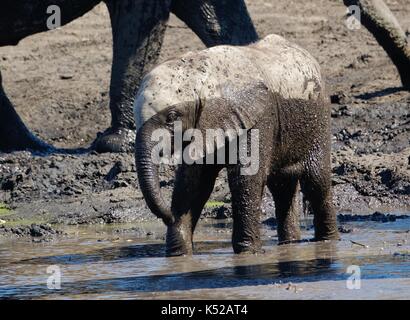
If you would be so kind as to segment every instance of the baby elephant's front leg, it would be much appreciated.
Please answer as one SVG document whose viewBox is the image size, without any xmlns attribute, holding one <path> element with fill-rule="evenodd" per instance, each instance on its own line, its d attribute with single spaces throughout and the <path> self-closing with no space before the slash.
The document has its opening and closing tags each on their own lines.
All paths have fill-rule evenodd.
<svg viewBox="0 0 410 320">
<path fill-rule="evenodd" d="M 176 220 L 175 223 L 167 227 L 166 242 L 166 256 L 178 256 L 188 254 L 192 254 L 192 216 L 191 212 L 187 212 L 189 213 L 183 215 Z"/>
<path fill-rule="evenodd" d="M 232 241 L 234 253 L 243 253 L 248 252 L 253 253 L 261 251 L 260 224 L 260 214 L 262 197 L 263 183 L 262 170 L 259 170 L 259 173 L 253 176 L 241 175 L 239 168 L 229 169 L 228 174 L 229 184 L 232 195 L 233 225 Z"/>
<path fill-rule="evenodd" d="M 175 220 L 173 224 L 168 226 L 166 240 L 166 254 L 169 256 L 177 256 L 187 254 L 192 254 L 193 248 L 193 234 L 202 210 L 212 191 L 220 168 L 216 166 L 198 165 L 187 165 L 183 164 L 178 170 L 176 175 L 172 203 L 172 210 Z"/>
</svg>

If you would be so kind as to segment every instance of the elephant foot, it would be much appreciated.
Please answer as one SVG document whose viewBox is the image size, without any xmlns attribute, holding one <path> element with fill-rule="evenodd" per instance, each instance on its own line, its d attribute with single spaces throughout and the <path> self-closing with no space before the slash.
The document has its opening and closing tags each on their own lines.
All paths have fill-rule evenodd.
<svg viewBox="0 0 410 320">
<path fill-rule="evenodd" d="M 249 254 L 264 253 L 264 251 L 261 247 L 261 245 L 257 245 L 246 242 L 238 242 L 233 244 L 233 249 L 235 254 Z"/>
<path fill-rule="evenodd" d="M 25 150 L 29 150 L 34 152 L 43 153 L 52 152 L 54 148 L 41 140 L 31 133 L 29 129 L 25 125 L 22 120 L 16 112 L 13 106 L 3 90 L 1 83 L 2 78 L 0 72 L 0 152 L 8 152 Z"/>
<path fill-rule="evenodd" d="M 313 237 L 313 241 L 317 241 L 334 240 L 341 240 L 340 235 L 338 231 L 331 231 L 333 232 L 329 232 L 322 234 L 316 234 L 314 238 Z"/>
<path fill-rule="evenodd" d="M 297 243 L 301 241 L 301 236 L 299 224 L 295 222 L 291 222 L 285 227 L 281 227 L 281 229 L 278 225 L 278 243 L 279 245 L 293 243 Z"/>
<path fill-rule="evenodd" d="M 283 240 L 278 242 L 278 245 L 295 244 L 303 243 L 308 242 L 309 242 L 309 240 L 295 239 L 291 240 Z"/>
<path fill-rule="evenodd" d="M 193 251 L 191 246 L 193 245 L 189 246 L 184 243 L 185 242 L 173 240 L 175 241 L 169 241 L 167 236 L 166 255 L 167 257 L 171 257 L 187 255 L 192 255 Z"/>
<path fill-rule="evenodd" d="M 187 255 L 191 255 L 193 253 L 189 253 L 188 250 L 187 250 L 183 248 L 177 248 L 179 249 L 173 248 L 169 248 L 167 245 L 166 252 L 166 256 L 169 257 L 174 257 Z"/>
<path fill-rule="evenodd" d="M 188 255 L 192 255 L 193 252 L 192 247 L 192 236 L 188 232 L 184 232 L 182 226 L 177 227 L 173 226 L 169 226 L 167 231 L 166 240 L 166 256 L 170 257 L 177 256 Z"/>
<path fill-rule="evenodd" d="M 24 126 L 20 127 L 16 127 L 11 130 L 7 130 L 7 128 L 0 128 L 0 152 L 7 152 L 27 150 L 37 153 L 49 153 L 54 151 L 56 149 L 54 147 L 44 142 L 29 132 L 29 130 Z"/>
<path fill-rule="evenodd" d="M 100 153 L 113 152 L 111 153 L 129 152 L 133 152 L 134 148 L 135 138 L 135 131 L 130 129 L 124 128 L 109 128 L 104 132 L 99 134 L 93 144 L 92 147 L 94 150 Z"/>
</svg>

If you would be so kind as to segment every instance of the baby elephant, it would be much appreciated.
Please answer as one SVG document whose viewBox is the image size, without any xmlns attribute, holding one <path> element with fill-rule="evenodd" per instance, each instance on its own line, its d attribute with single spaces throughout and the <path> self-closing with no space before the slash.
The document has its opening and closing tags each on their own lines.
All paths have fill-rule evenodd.
<svg viewBox="0 0 410 320">
<path fill-rule="evenodd" d="M 260 208 L 265 186 L 269 188 L 275 203 L 279 242 L 283 243 L 300 239 L 298 204 L 297 199 L 299 181 L 305 197 L 309 200 L 314 214 L 315 240 L 338 239 L 335 213 L 332 205 L 330 155 L 330 110 L 325 94 L 318 64 L 310 54 L 296 45 L 276 35 L 271 35 L 256 43 L 245 47 L 219 46 L 196 52 L 190 52 L 177 59 L 169 60 L 158 66 L 145 76 L 135 101 L 134 110 L 138 129 L 136 141 L 136 162 L 140 188 L 151 211 L 167 224 L 167 256 L 191 254 L 193 233 L 203 208 L 211 193 L 219 171 L 227 167 L 229 186 L 232 194 L 233 228 L 232 241 L 234 253 L 255 252 L 261 249 L 260 229 Z M 170 133 L 170 140 L 174 142 L 179 134 L 183 135 L 182 146 L 171 148 L 174 155 L 177 150 L 185 150 L 176 174 L 172 201 L 169 205 L 161 195 L 158 174 L 158 157 L 153 156 L 158 147 L 158 129 Z M 212 128 L 225 133 L 220 145 L 207 137 Z M 220 161 L 219 154 L 221 150 L 229 156 L 229 161 Z M 237 161 L 232 161 L 232 154 L 237 156 Z M 250 159 L 252 163 L 241 160 L 245 158 Z M 190 148 L 186 158 L 186 148 Z"/>
</svg>

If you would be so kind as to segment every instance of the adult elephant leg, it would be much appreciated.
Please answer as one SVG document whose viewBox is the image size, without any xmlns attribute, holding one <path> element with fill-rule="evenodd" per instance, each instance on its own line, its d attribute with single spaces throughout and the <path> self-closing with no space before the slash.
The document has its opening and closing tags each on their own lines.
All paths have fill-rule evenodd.
<svg viewBox="0 0 410 320">
<path fill-rule="evenodd" d="M 249 14 L 244 0 L 173 0 L 172 5 L 172 12 L 183 21 L 196 33 L 206 46 L 213 46 L 221 44 L 244 45 L 254 42 L 258 40 L 258 36 Z"/>
<path fill-rule="evenodd" d="M 272 194 L 275 204 L 275 211 L 278 224 L 277 230 L 279 242 L 280 244 L 300 240 L 301 236 L 300 231 L 300 225 L 299 220 L 300 220 L 298 196 L 299 190 L 298 178 L 296 177 L 274 175 L 269 177 L 268 182 L 268 187 Z"/>
<path fill-rule="evenodd" d="M 47 26 L 47 19 L 51 16 L 47 12 L 47 8 L 52 5 L 57 5 L 61 10 L 61 24 L 64 25 L 86 13 L 98 4 L 99 0 L 43 0 L 39 1 L 5 0 L 0 3 L 0 46 L 11 45 L 15 45 L 22 39 L 33 34 L 49 30 Z M 52 151 L 52 147 L 34 136 L 25 125 L 14 109 L 3 88 L 1 81 L 1 72 L 0 74 L 0 151 L 29 150 L 40 152 Z"/>
<path fill-rule="evenodd" d="M 386 52 L 398 70 L 402 83 L 405 88 L 410 89 L 410 44 L 409 44 L 405 33 L 400 26 L 394 15 L 383 1 L 384 0 L 344 0 L 344 4 L 347 6 L 355 5 L 359 7 L 361 11 L 361 22 L 383 48 Z"/>
<path fill-rule="evenodd" d="M 110 89 L 110 107 L 112 119 L 110 128 L 97 138 L 94 144 L 95 149 L 100 152 L 127 152 L 132 150 L 135 139 L 135 125 L 133 115 L 133 102 L 141 80 L 144 74 L 151 69 L 156 62 L 159 55 L 170 10 L 170 0 L 157 1 L 147 0 L 107 0 L 106 3 L 110 14 L 113 38 L 113 59 Z"/>
<path fill-rule="evenodd" d="M 192 241 L 195 228 L 203 208 L 209 198 L 214 186 L 216 179 L 221 168 L 216 166 L 193 164 L 195 165 L 183 165 L 179 168 L 176 176 L 172 202 L 172 211 L 176 221 L 168 227 L 167 234 L 167 250 L 166 254 L 169 256 L 176 256 L 186 254 L 192 254 L 193 245 Z"/>
<path fill-rule="evenodd" d="M 6 95 L 2 85 L 2 81 L 1 70 L 0 72 L 0 151 L 5 152 L 17 150 L 23 150 L 28 149 L 40 152 L 44 152 L 52 150 L 52 147 L 43 142 L 32 134 L 24 124 L 20 117 L 19 117 L 12 104 Z"/>
</svg>

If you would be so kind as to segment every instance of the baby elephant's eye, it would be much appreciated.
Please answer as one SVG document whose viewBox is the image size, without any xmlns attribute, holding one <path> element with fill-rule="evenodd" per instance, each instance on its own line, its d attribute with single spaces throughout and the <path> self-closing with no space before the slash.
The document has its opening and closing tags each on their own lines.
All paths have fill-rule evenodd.
<svg viewBox="0 0 410 320">
<path fill-rule="evenodd" d="M 167 115 L 166 123 L 167 122 L 168 123 L 172 123 L 178 119 L 178 117 L 179 117 L 177 112 L 175 111 L 170 111 Z"/>
</svg>

